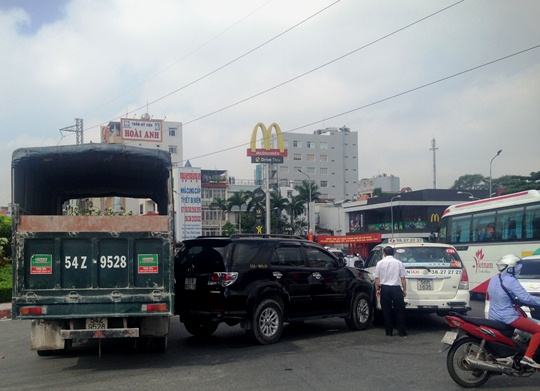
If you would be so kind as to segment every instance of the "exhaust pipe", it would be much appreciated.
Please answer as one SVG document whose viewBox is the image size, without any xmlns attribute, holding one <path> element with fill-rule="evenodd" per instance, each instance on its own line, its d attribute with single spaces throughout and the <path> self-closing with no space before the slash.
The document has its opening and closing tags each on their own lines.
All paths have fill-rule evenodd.
<svg viewBox="0 0 540 391">
<path fill-rule="evenodd" d="M 500 364 L 487 362 L 470 357 L 466 357 L 465 360 L 471 369 L 476 369 L 483 370 L 500 374 L 505 374 L 510 375 L 516 372 L 513 368 Z"/>
</svg>

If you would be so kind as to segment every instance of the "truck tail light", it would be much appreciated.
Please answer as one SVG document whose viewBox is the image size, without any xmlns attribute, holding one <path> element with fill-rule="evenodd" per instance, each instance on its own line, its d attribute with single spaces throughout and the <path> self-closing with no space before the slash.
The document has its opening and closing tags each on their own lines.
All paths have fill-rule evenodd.
<svg viewBox="0 0 540 391">
<path fill-rule="evenodd" d="M 458 287 L 458 289 L 463 290 L 469 290 L 469 280 L 467 271 L 465 267 L 463 267 L 463 268 L 460 280 Z"/>
<path fill-rule="evenodd" d="M 33 315 L 43 315 L 47 314 L 47 307 L 45 306 L 29 306 L 25 307 L 21 307 L 20 310 L 20 315 L 24 316 Z"/>
<path fill-rule="evenodd" d="M 211 274 L 210 274 L 209 278 L 208 285 L 219 285 L 223 287 L 226 287 L 231 285 L 237 280 L 238 276 L 238 272 L 215 272 Z"/>
<path fill-rule="evenodd" d="M 168 308 L 166 303 L 158 303 L 154 304 L 143 304 L 142 307 L 142 311 L 145 312 L 167 312 Z"/>
</svg>

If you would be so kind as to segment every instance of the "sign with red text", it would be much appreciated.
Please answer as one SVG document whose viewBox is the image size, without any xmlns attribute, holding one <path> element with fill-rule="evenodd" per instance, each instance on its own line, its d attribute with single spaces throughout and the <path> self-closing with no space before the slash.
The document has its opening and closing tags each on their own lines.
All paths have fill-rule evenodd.
<svg viewBox="0 0 540 391">
<path fill-rule="evenodd" d="M 120 130 L 122 139 L 127 140 L 154 142 L 161 142 L 162 138 L 163 120 L 123 119 L 121 119 Z"/>
<path fill-rule="evenodd" d="M 201 168 L 184 167 L 179 169 L 179 181 L 178 200 L 179 236 L 181 240 L 193 239 L 202 235 L 202 205 L 201 182 Z"/>
<path fill-rule="evenodd" d="M 372 234 L 358 234 L 342 236 L 337 236 L 321 235 L 317 236 L 317 242 L 324 245 L 347 244 L 377 243 L 381 243 L 382 238 L 380 233 L 374 233 Z"/>
</svg>

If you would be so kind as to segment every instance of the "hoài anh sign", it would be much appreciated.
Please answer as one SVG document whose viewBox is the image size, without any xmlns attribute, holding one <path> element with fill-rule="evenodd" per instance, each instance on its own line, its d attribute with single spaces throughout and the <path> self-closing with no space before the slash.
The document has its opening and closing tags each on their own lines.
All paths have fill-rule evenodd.
<svg viewBox="0 0 540 391">
<path fill-rule="evenodd" d="M 264 158 L 279 157 L 283 158 L 287 156 L 287 151 L 285 148 L 285 144 L 281 130 L 277 123 L 273 123 L 267 128 L 264 124 L 259 122 L 253 127 L 250 143 L 250 147 L 247 151 L 247 156 L 252 157 L 252 162 L 257 163 L 264 163 L 277 162 L 281 159 L 272 159 L 265 161 L 255 161 L 254 157 L 266 157 Z M 263 148 L 257 148 L 257 135 L 259 128 L 261 130 L 263 138 L 262 139 Z M 272 131 L 275 129 L 276 134 L 277 148 L 272 148 Z"/>
<path fill-rule="evenodd" d="M 125 119 L 121 119 L 120 127 L 121 137 L 125 140 L 129 140 L 153 142 L 162 142 L 162 120 Z"/>
<path fill-rule="evenodd" d="M 374 233 L 372 234 L 357 234 L 353 235 L 339 236 L 321 235 L 317 236 L 317 242 L 324 245 L 341 244 L 351 244 L 374 243 L 379 243 L 382 241 L 382 237 L 380 233 Z"/>
</svg>

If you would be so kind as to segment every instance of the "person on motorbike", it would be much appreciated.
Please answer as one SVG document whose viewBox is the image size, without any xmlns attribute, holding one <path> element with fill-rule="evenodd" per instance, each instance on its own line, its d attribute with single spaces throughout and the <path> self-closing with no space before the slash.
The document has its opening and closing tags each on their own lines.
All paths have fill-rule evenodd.
<svg viewBox="0 0 540 391">
<path fill-rule="evenodd" d="M 497 267 L 500 273 L 491 278 L 488 288 L 488 292 L 490 303 L 488 318 L 508 324 L 515 328 L 526 332 L 532 335 L 524 357 L 520 361 L 521 364 L 540 369 L 540 364 L 535 362 L 533 358 L 540 344 L 540 325 L 524 316 L 516 307 L 516 305 L 524 305 L 536 307 L 540 307 L 540 299 L 529 294 L 521 284 L 517 278 L 523 266 L 520 258 L 511 254 L 503 257 L 497 263 Z"/>
</svg>

